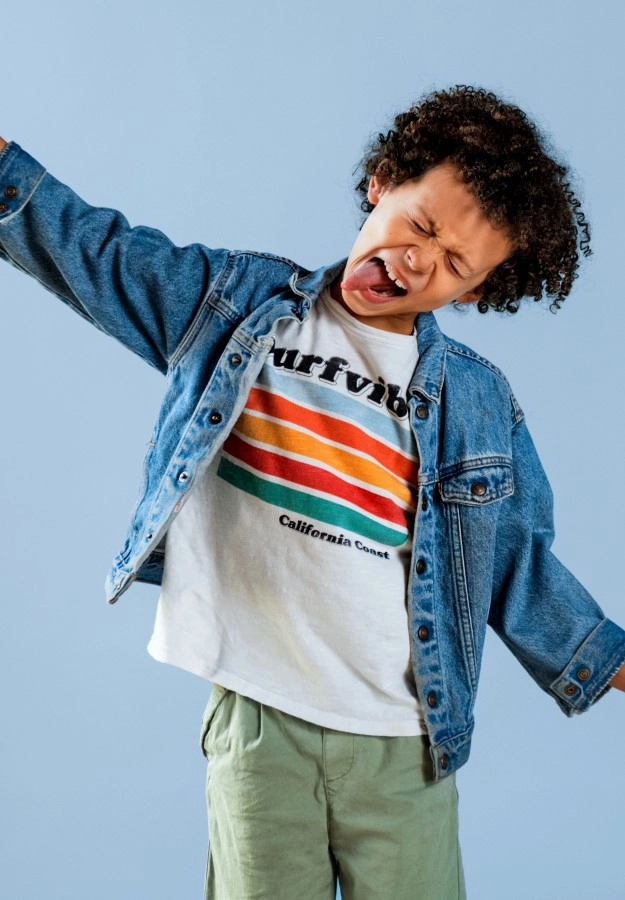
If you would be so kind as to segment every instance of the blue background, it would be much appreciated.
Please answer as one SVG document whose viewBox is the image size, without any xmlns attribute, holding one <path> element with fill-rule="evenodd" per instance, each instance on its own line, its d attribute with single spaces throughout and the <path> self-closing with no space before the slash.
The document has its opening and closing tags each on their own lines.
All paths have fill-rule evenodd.
<svg viewBox="0 0 625 900">
<path fill-rule="evenodd" d="M 22 0 L 2 7 L 2 110 L 0 134 L 17 141 L 91 202 L 122 208 L 132 222 L 158 226 L 178 242 L 274 251 L 314 268 L 348 254 L 360 218 L 352 193 L 352 172 L 367 139 L 426 89 L 458 83 L 483 84 L 522 106 L 549 132 L 580 175 L 596 250 L 560 314 L 532 305 L 513 318 L 440 312 L 441 327 L 503 366 L 524 409 L 556 495 L 557 552 L 615 620 L 625 623 L 622 583 L 625 428 L 623 422 L 624 236 L 622 3 L 564 0 L 427 4 L 401 0 L 298 3 L 115 0 L 93 5 L 77 0 Z M 123 540 L 164 383 L 160 375 L 7 266 L 0 273 L 0 376 L 2 385 L 0 635 L 0 896 L 17 900 L 182 900 L 201 896 L 206 846 L 204 763 L 196 743 L 209 684 L 152 660 L 145 652 L 159 590 L 136 584 L 113 609 L 103 602 L 104 574 Z M 569 721 L 533 683 L 491 632 L 487 641 L 472 760 L 459 774 L 462 849 L 471 900 L 621 900 L 625 895 L 623 852 L 625 697 L 613 691 L 588 714 Z"/>
</svg>

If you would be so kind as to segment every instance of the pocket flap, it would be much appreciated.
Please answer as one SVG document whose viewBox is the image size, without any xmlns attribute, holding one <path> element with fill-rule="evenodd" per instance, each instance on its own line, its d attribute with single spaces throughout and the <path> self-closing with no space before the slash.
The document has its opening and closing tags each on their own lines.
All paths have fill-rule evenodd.
<svg viewBox="0 0 625 900">
<path fill-rule="evenodd" d="M 440 478 L 439 484 L 441 497 L 446 502 L 452 502 L 476 506 L 481 506 L 506 497 L 512 495 L 514 491 L 514 486 L 511 465 L 496 464 L 469 468 Z"/>
</svg>

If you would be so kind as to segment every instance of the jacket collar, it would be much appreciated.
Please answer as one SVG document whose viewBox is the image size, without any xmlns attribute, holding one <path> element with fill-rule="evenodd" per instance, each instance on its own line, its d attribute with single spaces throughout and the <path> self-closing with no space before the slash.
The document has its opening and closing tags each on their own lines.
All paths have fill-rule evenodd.
<svg viewBox="0 0 625 900">
<path fill-rule="evenodd" d="M 301 305 L 301 313 L 305 316 L 310 308 L 310 305 L 314 303 L 325 288 L 329 286 L 339 275 L 346 265 L 347 257 L 338 262 L 311 272 L 295 271 L 289 282 L 295 294 L 302 298 Z"/>
<path fill-rule="evenodd" d="M 445 371 L 446 341 L 432 312 L 421 312 L 416 319 L 417 340 L 419 351 L 419 357 L 410 389 L 410 393 L 424 396 L 436 403 L 440 403 Z M 337 278 L 345 265 L 346 258 L 338 262 L 311 272 L 295 272 L 290 280 L 290 285 L 294 293 L 300 297 L 300 317 L 304 318 L 323 290 Z"/>
<path fill-rule="evenodd" d="M 423 312 L 418 314 L 416 322 L 419 357 L 410 388 L 410 393 L 423 395 L 437 403 L 440 403 L 445 374 L 445 366 L 447 345 L 445 337 L 439 327 L 433 312 Z"/>
</svg>

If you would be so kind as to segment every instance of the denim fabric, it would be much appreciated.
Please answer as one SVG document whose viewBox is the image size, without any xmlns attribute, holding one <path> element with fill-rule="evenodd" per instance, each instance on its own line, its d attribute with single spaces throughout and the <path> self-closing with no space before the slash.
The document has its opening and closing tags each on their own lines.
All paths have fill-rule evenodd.
<svg viewBox="0 0 625 900">
<path fill-rule="evenodd" d="M 450 774 L 468 759 L 486 623 L 490 624 L 531 675 L 568 716 L 582 712 L 606 692 L 610 679 L 625 660 L 625 632 L 611 621 L 569 571 L 549 552 L 553 537 L 552 495 L 520 409 L 502 373 L 485 359 L 441 333 L 432 312 L 417 317 L 417 338 L 420 355 L 409 392 L 410 417 L 420 456 L 418 511 L 408 592 L 408 617 L 414 674 L 427 725 L 435 778 Z M 97 327 L 121 341 L 166 376 L 166 391 L 144 465 L 143 481 L 126 540 L 106 580 L 106 596 L 113 603 L 136 580 L 161 583 L 166 532 L 195 481 L 214 457 L 241 412 L 249 391 L 273 343 L 272 332 L 277 321 L 285 317 L 303 321 L 324 287 L 337 277 L 345 261 L 310 273 L 287 259 L 258 253 L 208 249 L 200 244 L 177 248 L 158 230 L 131 226 L 118 211 L 91 207 L 12 142 L 0 156 L 0 256 L 32 276 Z"/>
</svg>

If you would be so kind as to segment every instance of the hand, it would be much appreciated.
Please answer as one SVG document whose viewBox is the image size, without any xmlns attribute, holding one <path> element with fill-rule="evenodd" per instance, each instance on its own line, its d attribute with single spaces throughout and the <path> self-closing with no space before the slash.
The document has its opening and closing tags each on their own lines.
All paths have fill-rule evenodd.
<svg viewBox="0 0 625 900">
<path fill-rule="evenodd" d="M 618 671 L 615 675 L 610 682 L 610 686 L 625 691 L 625 663 Z"/>
<path fill-rule="evenodd" d="M 7 144 L 7 141 L 0 137 L 0 153 L 3 151 Z"/>
</svg>

